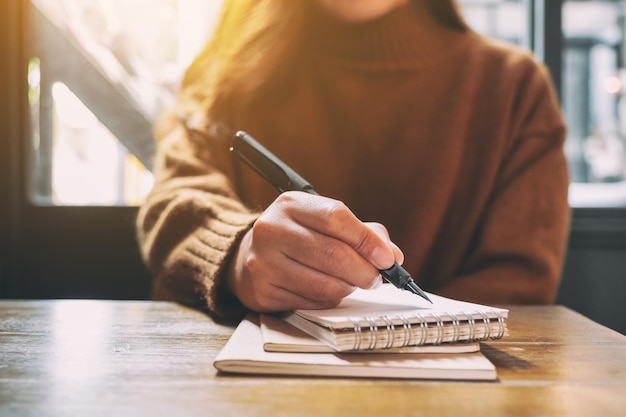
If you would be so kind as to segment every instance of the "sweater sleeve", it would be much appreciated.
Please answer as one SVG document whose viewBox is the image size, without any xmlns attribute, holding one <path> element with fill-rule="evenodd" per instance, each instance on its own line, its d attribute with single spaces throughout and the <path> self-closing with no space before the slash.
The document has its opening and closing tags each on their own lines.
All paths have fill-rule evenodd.
<svg viewBox="0 0 626 417">
<path fill-rule="evenodd" d="M 208 143 L 211 139 L 197 131 L 187 128 L 183 122 L 176 122 L 173 127 L 159 142 L 154 170 L 155 180 L 153 188 L 139 211 L 137 221 L 138 238 L 144 260 L 152 275 L 153 283 L 152 294 L 155 299 L 170 300 L 205 310 L 217 317 L 225 318 L 241 316 L 245 310 L 236 298 L 221 289 L 221 279 L 237 243 L 257 218 L 257 214 L 248 210 L 236 197 L 233 185 L 222 168 L 228 165 L 229 156 L 227 152 L 211 152 Z M 215 148 L 228 148 L 227 144 Z"/>
<path fill-rule="evenodd" d="M 545 67 L 539 65 L 521 86 L 518 100 L 512 111 L 511 139 L 507 145 L 488 203 L 458 273 L 437 290 L 441 295 L 485 303 L 533 304 L 554 302 L 560 281 L 569 228 L 570 214 L 567 197 L 569 181 L 567 163 L 563 150 L 565 129 L 557 99 Z"/>
</svg>

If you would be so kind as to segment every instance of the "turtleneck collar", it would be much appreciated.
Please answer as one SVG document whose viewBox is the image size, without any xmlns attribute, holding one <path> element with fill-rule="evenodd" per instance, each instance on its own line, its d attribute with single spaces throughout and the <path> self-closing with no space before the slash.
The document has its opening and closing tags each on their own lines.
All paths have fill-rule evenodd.
<svg viewBox="0 0 626 417">
<path fill-rule="evenodd" d="M 317 0 L 308 0 L 305 11 L 302 47 L 313 57 L 326 58 L 355 63 L 407 67 L 425 64 L 455 48 L 468 32 L 457 31 L 443 26 L 431 16 L 422 2 L 411 0 L 404 5 L 398 7 L 381 17 L 365 22 L 346 22 L 332 15 L 317 4 Z"/>
</svg>

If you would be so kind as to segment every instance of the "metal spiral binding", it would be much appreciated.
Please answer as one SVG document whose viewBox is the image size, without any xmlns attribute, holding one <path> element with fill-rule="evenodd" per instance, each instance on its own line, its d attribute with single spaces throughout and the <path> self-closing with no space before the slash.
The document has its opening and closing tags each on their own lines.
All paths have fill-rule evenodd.
<svg viewBox="0 0 626 417">
<path fill-rule="evenodd" d="M 393 347 L 394 337 L 394 325 L 392 319 L 387 316 L 384 316 L 381 318 L 385 321 L 386 325 L 387 342 L 384 347 L 385 348 L 389 348 Z"/>
<path fill-rule="evenodd" d="M 449 342 L 453 343 L 457 342 L 460 338 L 460 332 L 461 334 L 460 326 L 460 322 L 456 315 L 452 313 L 447 313 L 452 320 L 453 331 L 453 335 L 451 340 Z"/>
<path fill-rule="evenodd" d="M 408 318 L 404 315 L 400 315 L 398 318 L 402 321 L 403 339 L 402 337 L 401 347 L 408 346 L 410 346 L 411 338 L 411 324 Z"/>
<path fill-rule="evenodd" d="M 468 340 L 474 340 L 475 336 L 475 321 L 472 314 L 468 313 L 469 312 L 462 311 L 462 315 L 463 314 L 467 317 L 468 321 L 467 321 L 469 329 L 469 335 Z"/>
<path fill-rule="evenodd" d="M 434 345 L 438 345 L 442 343 L 444 338 L 444 323 L 442 318 L 439 314 L 435 312 L 431 312 L 431 315 L 436 319 L 437 337 L 435 341 L 433 343 Z"/>
<path fill-rule="evenodd" d="M 402 315 L 391 317 L 387 315 L 375 318 L 370 316 L 361 319 L 351 318 L 354 332 L 354 343 L 353 350 L 372 350 L 378 348 L 388 349 L 394 347 L 419 346 L 427 344 L 438 345 L 444 343 L 454 343 L 461 340 L 467 327 L 469 334 L 462 340 L 473 341 L 481 341 L 502 338 L 506 332 L 505 318 L 500 311 L 495 309 L 488 312 L 477 310 L 472 312 L 462 311 L 456 314 L 449 312 L 442 313 L 430 312 L 431 323 L 423 314 L 415 313 L 410 316 Z M 482 321 L 483 328 L 482 332 L 477 328 L 476 314 L 481 317 L 477 320 Z M 446 330 L 452 326 L 452 335 L 446 340 Z M 384 321 L 384 327 L 377 325 L 377 321 Z M 498 325 L 497 330 L 491 326 L 497 321 Z M 363 320 L 367 321 L 364 327 L 360 324 Z M 448 316 L 450 320 L 444 321 L 444 316 Z M 366 335 L 363 328 L 367 330 Z M 435 339 L 429 342 L 431 338 Z"/>
<path fill-rule="evenodd" d="M 369 342 L 370 342 L 367 348 L 369 350 L 375 349 L 378 338 L 378 328 L 375 321 L 372 317 L 366 317 L 365 319 L 369 322 L 370 326 L 369 327 L 369 335 L 370 337 Z"/>
<path fill-rule="evenodd" d="M 494 310 L 494 312 L 497 318 L 499 326 L 498 329 L 498 333 L 497 335 L 492 337 L 492 338 L 497 339 L 499 339 L 503 337 L 506 331 L 506 328 L 504 318 L 500 311 L 496 310 Z"/>
<path fill-rule="evenodd" d="M 362 341 L 362 333 L 360 325 L 357 319 L 351 318 L 351 320 L 354 326 L 353 326 L 355 338 L 354 337 L 355 342 L 353 348 L 355 351 L 360 349 Z"/>
<path fill-rule="evenodd" d="M 415 345 L 424 345 L 427 339 L 428 327 L 428 323 L 426 319 L 420 314 L 419 313 L 415 313 L 414 315 L 419 322 L 420 327 L 419 335 L 420 333 L 420 339 L 418 343 Z"/>
<path fill-rule="evenodd" d="M 478 313 L 482 316 L 483 320 L 484 328 L 484 336 L 479 340 L 488 340 L 491 334 L 490 321 L 488 314 L 482 311 L 478 311 Z"/>
</svg>

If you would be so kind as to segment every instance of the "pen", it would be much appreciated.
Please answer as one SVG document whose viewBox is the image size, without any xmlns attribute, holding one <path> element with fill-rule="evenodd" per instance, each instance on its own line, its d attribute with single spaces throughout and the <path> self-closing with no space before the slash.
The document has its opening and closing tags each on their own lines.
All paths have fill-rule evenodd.
<svg viewBox="0 0 626 417">
<path fill-rule="evenodd" d="M 280 193 L 288 191 L 301 191 L 316 195 L 318 194 L 309 183 L 259 143 L 246 132 L 239 131 L 234 135 L 230 150 L 245 163 L 277 189 Z M 426 293 L 420 289 L 406 270 L 396 262 L 389 268 L 378 270 L 384 279 L 400 289 L 408 291 L 420 296 L 432 304 Z"/>
</svg>

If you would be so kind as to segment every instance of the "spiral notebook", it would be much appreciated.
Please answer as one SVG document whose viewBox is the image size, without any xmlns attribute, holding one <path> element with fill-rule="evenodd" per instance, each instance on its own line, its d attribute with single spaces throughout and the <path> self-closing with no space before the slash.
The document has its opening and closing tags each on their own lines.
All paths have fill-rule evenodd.
<svg viewBox="0 0 626 417">
<path fill-rule="evenodd" d="M 433 305 L 413 294 L 399 290 L 388 283 L 375 290 L 357 290 L 347 297 L 335 308 L 323 310 L 298 310 L 284 314 L 282 319 L 315 338 L 337 351 L 355 351 L 396 348 L 410 346 L 440 345 L 464 342 L 476 342 L 503 337 L 507 331 L 508 310 L 484 305 L 460 301 L 430 294 Z"/>
<path fill-rule="evenodd" d="M 272 314 L 260 314 L 260 325 L 264 351 L 271 352 L 312 353 L 332 353 L 337 351 L 333 348 L 297 328 L 283 320 L 279 316 Z M 460 342 L 458 343 L 448 343 L 437 345 L 410 346 L 390 348 L 386 349 L 383 348 L 357 352 L 380 353 L 463 353 L 478 352 L 481 345 L 477 342 Z"/>
<path fill-rule="evenodd" d="M 223 374 L 237 374 L 334 377 L 411 379 L 472 380 L 495 380 L 497 376 L 495 367 L 480 351 L 467 353 L 389 353 L 351 352 L 347 353 L 335 352 L 305 353 L 267 352 L 263 347 L 262 333 L 258 315 L 250 314 L 238 325 L 231 337 L 216 358 L 213 364 Z"/>
</svg>

